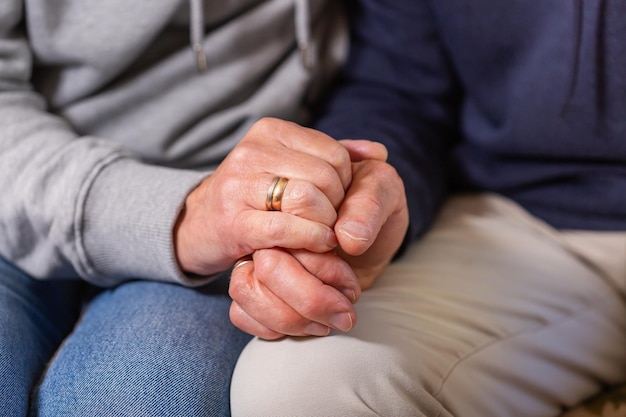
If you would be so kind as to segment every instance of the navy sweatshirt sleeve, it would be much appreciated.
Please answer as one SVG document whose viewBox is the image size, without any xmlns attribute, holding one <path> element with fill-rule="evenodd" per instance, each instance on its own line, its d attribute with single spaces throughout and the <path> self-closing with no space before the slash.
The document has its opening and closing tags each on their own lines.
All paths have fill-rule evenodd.
<svg viewBox="0 0 626 417">
<path fill-rule="evenodd" d="M 414 0 L 355 0 L 348 3 L 351 22 L 351 42 L 349 58 L 339 82 L 325 106 L 316 127 L 338 139 L 355 138 L 376 140 L 386 145 L 389 151 L 389 162 L 397 169 L 405 184 L 410 214 L 410 226 L 404 245 L 416 238 L 428 228 L 446 193 L 446 166 L 449 152 L 457 134 L 458 93 L 453 74 L 436 31 L 434 18 L 426 2 Z"/>
</svg>

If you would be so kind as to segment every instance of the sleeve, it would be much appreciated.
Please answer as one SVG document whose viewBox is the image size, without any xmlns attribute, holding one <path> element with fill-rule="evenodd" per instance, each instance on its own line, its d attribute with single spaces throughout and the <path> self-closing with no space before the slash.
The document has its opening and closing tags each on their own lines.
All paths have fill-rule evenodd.
<svg viewBox="0 0 626 417">
<path fill-rule="evenodd" d="M 446 167 L 451 147 L 457 136 L 459 89 L 437 33 L 436 22 L 427 2 L 423 0 L 350 0 L 349 13 L 351 25 L 351 41 L 349 57 L 337 86 L 323 107 L 316 127 L 336 138 L 364 138 L 382 142 L 389 149 L 389 161 L 397 170 L 405 183 L 410 215 L 410 225 L 404 247 L 429 227 L 446 194 Z"/>
<path fill-rule="evenodd" d="M 80 277 L 97 285 L 108 286 L 130 279 L 141 278 L 195 285 L 207 281 L 200 278 L 184 276 L 176 261 L 172 235 L 176 219 L 188 192 L 196 186 L 207 174 L 146 165 L 136 160 L 108 141 L 93 137 L 81 137 L 62 119 L 47 112 L 43 98 L 34 91 L 30 83 L 33 57 L 23 31 L 22 0 L 4 0 L 0 6 L 0 255 L 34 277 L 43 279 Z"/>
</svg>

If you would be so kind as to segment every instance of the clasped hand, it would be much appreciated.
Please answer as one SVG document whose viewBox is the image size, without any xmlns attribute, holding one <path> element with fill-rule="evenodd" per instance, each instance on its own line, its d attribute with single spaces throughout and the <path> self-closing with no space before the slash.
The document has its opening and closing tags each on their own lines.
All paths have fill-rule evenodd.
<svg viewBox="0 0 626 417">
<path fill-rule="evenodd" d="M 389 262 L 401 244 L 408 225 L 408 212 L 402 181 L 394 169 L 386 163 L 387 151 L 382 144 L 363 140 L 336 141 L 323 133 L 281 120 L 268 118 L 257 122 L 214 172 L 189 194 L 175 230 L 176 254 L 182 269 L 189 273 L 207 275 L 227 269 L 244 256 L 251 255 L 251 262 L 241 262 L 232 271 L 229 293 L 233 300 L 230 313 L 231 321 L 242 330 L 265 339 L 274 339 L 286 336 L 327 335 L 331 329 L 349 331 L 357 321 L 353 304 L 358 301 L 362 290 L 368 288 Z M 280 211 L 268 211 L 266 207 L 268 188 L 276 176 L 289 178 L 282 197 Z"/>
</svg>

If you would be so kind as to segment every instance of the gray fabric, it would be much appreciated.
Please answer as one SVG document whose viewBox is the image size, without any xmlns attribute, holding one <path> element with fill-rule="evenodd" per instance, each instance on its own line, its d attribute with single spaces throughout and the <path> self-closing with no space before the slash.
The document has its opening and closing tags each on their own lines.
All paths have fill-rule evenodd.
<svg viewBox="0 0 626 417">
<path fill-rule="evenodd" d="M 294 2 L 282 0 L 262 1 L 256 0 L 204 1 L 206 72 L 198 72 L 196 58 L 189 48 L 189 4 L 187 0 L 102 1 L 86 3 L 82 0 L 8 0 L 0 3 L 0 219 L 0 254 L 36 278 L 81 277 L 96 284 L 111 285 L 133 277 L 198 284 L 207 280 L 185 277 L 176 263 L 171 233 L 185 195 L 221 161 L 254 122 L 265 115 L 303 122 L 308 118 L 307 104 L 334 73 L 345 53 L 345 27 L 336 1 L 311 0 L 312 43 L 318 55 L 316 71 L 304 69 L 295 41 Z"/>
</svg>

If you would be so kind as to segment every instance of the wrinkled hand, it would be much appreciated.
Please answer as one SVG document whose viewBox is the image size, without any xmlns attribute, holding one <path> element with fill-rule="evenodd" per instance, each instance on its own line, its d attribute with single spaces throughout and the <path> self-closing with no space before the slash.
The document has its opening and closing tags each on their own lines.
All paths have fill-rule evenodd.
<svg viewBox="0 0 626 417">
<path fill-rule="evenodd" d="M 230 311 L 231 321 L 239 328 L 249 333 L 265 339 L 277 339 L 286 335 L 297 336 L 327 336 L 332 328 L 342 331 L 349 331 L 356 322 L 356 314 L 352 304 L 358 300 L 360 289 L 356 276 L 348 264 L 332 252 L 322 254 L 314 253 L 304 250 L 288 251 L 277 248 L 256 251 L 251 262 L 242 262 L 232 270 L 229 292 L 233 300 Z"/>
<path fill-rule="evenodd" d="M 389 262 L 402 242 L 408 223 L 408 211 L 402 182 L 394 169 L 385 162 L 387 156 L 386 149 L 381 145 L 366 141 L 340 141 L 349 152 L 352 161 L 353 177 L 346 197 L 342 203 L 338 221 L 335 228 L 339 240 L 345 247 L 337 249 L 341 257 L 331 253 L 318 254 L 303 250 L 297 251 L 287 251 L 275 248 L 255 252 L 253 261 L 244 263 L 234 269 L 231 276 L 230 294 L 233 299 L 230 313 L 231 321 L 242 330 L 266 339 L 274 339 L 286 336 L 327 335 L 331 329 L 349 331 L 356 322 L 356 314 L 352 305 L 360 297 L 361 289 L 368 288 Z"/>
<path fill-rule="evenodd" d="M 278 247 L 289 249 L 304 249 L 316 253 L 324 253 L 336 248 L 337 242 L 332 227 L 335 223 L 338 208 L 352 179 L 351 158 L 345 147 L 320 132 L 276 119 L 263 119 L 255 124 L 211 176 L 205 179 L 187 198 L 174 235 L 177 258 L 183 270 L 189 273 L 207 275 L 227 269 L 238 259 L 257 250 Z M 282 200 L 282 211 L 267 211 L 265 205 L 268 189 L 275 175 L 289 178 Z"/>
<path fill-rule="evenodd" d="M 319 132 L 277 119 L 264 119 L 254 125 L 213 174 L 204 180 L 187 198 L 174 232 L 177 259 L 183 270 L 189 273 L 206 275 L 227 269 L 239 258 L 254 252 L 254 262 L 234 269 L 231 279 L 230 293 L 234 300 L 231 315 L 235 324 L 253 334 L 268 338 L 280 337 L 286 334 L 301 335 L 327 335 L 331 327 L 345 331 L 352 327 L 356 319 L 353 304 L 361 293 L 356 276 L 346 262 L 332 252 L 337 245 L 337 239 L 332 228 L 337 218 L 337 211 L 352 180 L 352 164 L 350 152 L 335 140 Z M 282 200 L 281 211 L 266 211 L 265 202 L 269 186 L 275 176 L 289 177 Z M 353 152 L 365 158 L 384 158 L 386 152 L 382 145 L 367 141 L 353 141 Z"/>
</svg>

